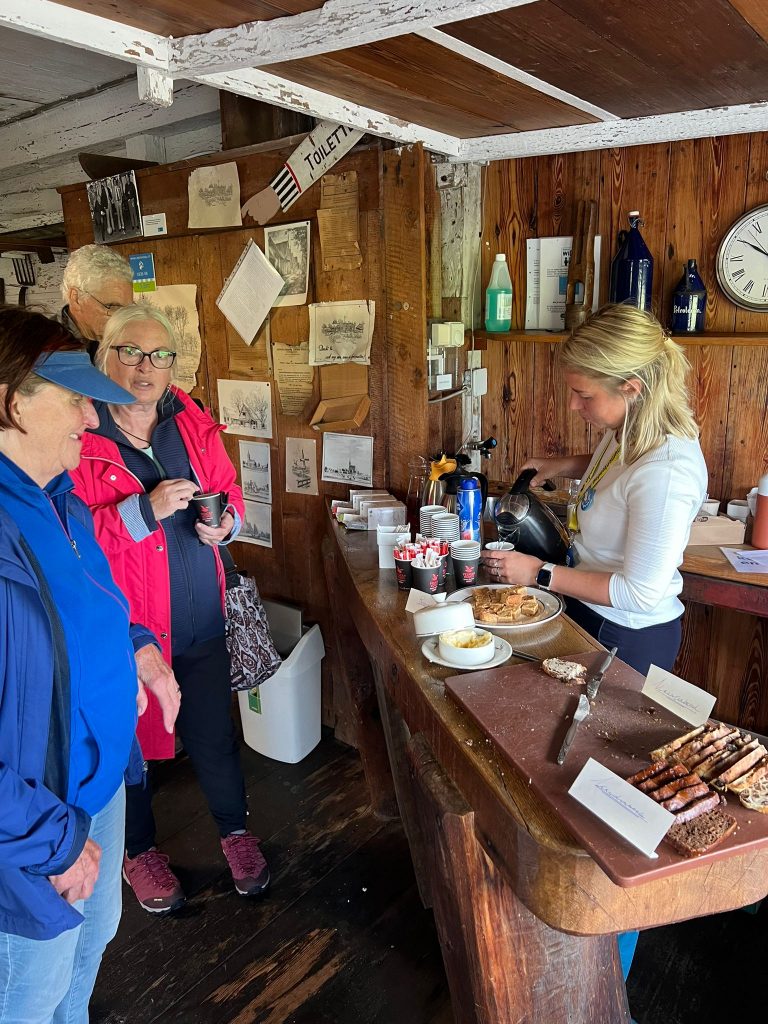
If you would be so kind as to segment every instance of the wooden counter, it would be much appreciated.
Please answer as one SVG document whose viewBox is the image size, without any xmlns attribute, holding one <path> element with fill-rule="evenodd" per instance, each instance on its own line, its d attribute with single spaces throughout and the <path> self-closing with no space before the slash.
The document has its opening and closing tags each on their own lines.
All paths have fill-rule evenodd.
<svg viewBox="0 0 768 1024">
<path fill-rule="evenodd" d="M 624 890 L 613 883 L 533 794 L 529 786 L 444 691 L 443 680 L 454 671 L 426 663 L 404 607 L 407 595 L 397 590 L 393 570 L 378 570 L 375 538 L 361 532 L 346 533 L 330 519 L 323 554 L 336 632 L 337 671 L 348 694 L 374 810 L 391 813 L 393 788 L 409 841 L 422 900 L 434 910 L 458 1024 L 524 1021 L 528 1024 L 565 1024 L 572 1021 L 618 1024 L 629 1019 L 614 934 L 723 911 L 756 901 L 768 892 L 768 850 L 736 855 L 702 868 L 693 861 L 684 873 Z M 564 617 L 526 632 L 526 643 L 544 656 L 594 650 L 600 646 Z"/>
<path fill-rule="evenodd" d="M 698 603 L 730 608 L 762 617 L 768 617 L 768 574 L 750 574 L 737 572 L 717 545 L 698 545 L 687 548 L 681 570 L 684 582 L 682 599 Z M 749 545 L 727 545 L 740 550 L 750 550 Z"/>
</svg>

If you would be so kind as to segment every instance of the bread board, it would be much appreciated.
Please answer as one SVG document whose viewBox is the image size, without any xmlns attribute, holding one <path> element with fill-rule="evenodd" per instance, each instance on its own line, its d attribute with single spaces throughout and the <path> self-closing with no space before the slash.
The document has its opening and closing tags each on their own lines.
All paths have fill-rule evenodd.
<svg viewBox="0 0 768 1024">
<path fill-rule="evenodd" d="M 555 680 L 533 664 L 506 665 L 500 668 L 449 677 L 445 681 L 446 691 L 460 704 L 536 793 L 559 817 L 567 829 L 618 886 L 631 887 L 768 844 L 768 815 L 747 811 L 731 793 L 726 808 L 738 822 L 737 830 L 716 849 L 693 859 L 680 856 L 664 841 L 657 847 L 658 859 L 646 858 L 568 794 L 568 790 L 590 756 L 624 779 L 650 762 L 649 751 L 690 730 L 690 726 L 641 694 L 644 677 L 616 658 L 608 670 L 587 719 L 582 722 L 564 766 L 558 766 L 555 759 L 584 685 Z M 562 656 L 585 665 L 588 674 L 605 653 Z"/>
</svg>

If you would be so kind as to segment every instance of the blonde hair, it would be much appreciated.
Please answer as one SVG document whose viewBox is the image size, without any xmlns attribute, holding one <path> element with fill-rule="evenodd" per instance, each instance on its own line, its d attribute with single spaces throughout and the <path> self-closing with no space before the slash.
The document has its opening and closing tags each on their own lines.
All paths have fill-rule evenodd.
<svg viewBox="0 0 768 1024">
<path fill-rule="evenodd" d="M 110 351 L 119 341 L 124 330 L 130 323 L 151 321 L 159 324 L 167 331 L 169 348 L 177 352 L 177 341 L 174 329 L 168 318 L 161 311 L 146 303 L 137 303 L 119 309 L 108 318 L 102 339 L 99 343 L 94 359 L 95 366 L 105 373 L 108 356 Z M 178 361 L 174 361 L 171 370 L 171 380 L 173 380 Z"/>
<path fill-rule="evenodd" d="M 668 435 L 693 439 L 698 437 L 699 431 L 692 412 L 686 382 L 690 367 L 681 347 L 673 342 L 653 314 L 632 306 L 620 304 L 604 306 L 573 331 L 560 348 L 559 357 L 564 368 L 599 381 L 610 392 L 623 394 L 628 408 L 622 430 L 622 461 L 631 464 L 661 445 Z M 629 398 L 621 385 L 634 380 L 640 381 L 640 390 L 634 398 Z"/>
</svg>

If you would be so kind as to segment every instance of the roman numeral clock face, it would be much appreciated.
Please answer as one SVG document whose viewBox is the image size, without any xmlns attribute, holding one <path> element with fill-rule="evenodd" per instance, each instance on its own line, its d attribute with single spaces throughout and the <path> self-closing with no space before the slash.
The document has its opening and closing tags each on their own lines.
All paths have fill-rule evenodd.
<svg viewBox="0 0 768 1024">
<path fill-rule="evenodd" d="M 716 263 L 716 272 L 719 285 L 728 297 L 738 306 L 751 310 L 768 311 L 768 204 L 754 209 L 738 219 L 725 236 L 719 248 Z"/>
</svg>

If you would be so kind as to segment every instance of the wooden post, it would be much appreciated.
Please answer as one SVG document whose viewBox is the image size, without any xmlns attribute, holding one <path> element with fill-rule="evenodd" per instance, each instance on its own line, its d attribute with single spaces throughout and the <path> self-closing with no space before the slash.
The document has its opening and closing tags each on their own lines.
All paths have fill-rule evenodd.
<svg viewBox="0 0 768 1024">
<path fill-rule="evenodd" d="M 476 837 L 474 812 L 439 766 L 423 736 L 417 734 L 406 745 L 413 778 L 415 804 L 423 840 L 421 853 L 431 882 L 432 902 L 457 1024 L 495 1024 L 521 1022 L 528 1024 L 593 1024 L 626 1024 L 629 1016 L 616 942 L 613 936 L 578 937 L 555 931 L 536 918 L 516 896 L 510 884 L 494 865 Z"/>
</svg>

